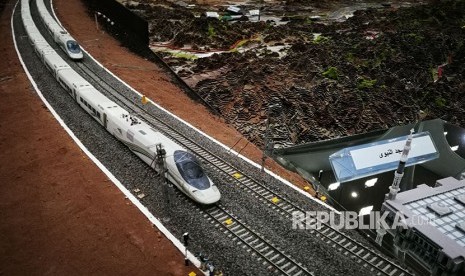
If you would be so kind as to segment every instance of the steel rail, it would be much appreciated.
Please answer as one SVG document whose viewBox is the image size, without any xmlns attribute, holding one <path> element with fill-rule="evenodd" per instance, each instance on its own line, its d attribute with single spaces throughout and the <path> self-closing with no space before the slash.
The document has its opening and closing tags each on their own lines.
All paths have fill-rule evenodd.
<svg viewBox="0 0 465 276">
<path fill-rule="evenodd" d="M 159 131 L 166 135 L 178 143 L 189 149 L 216 170 L 228 175 L 233 181 L 251 193 L 257 195 L 259 200 L 286 217 L 286 218 L 291 219 L 295 211 L 305 212 L 304 209 L 286 199 L 286 197 L 274 191 L 268 187 L 243 173 L 228 162 L 218 157 L 214 154 L 155 117 L 143 108 L 138 106 L 134 101 L 126 96 L 121 94 L 109 84 L 92 71 L 85 63 L 77 63 L 83 73 L 100 86 L 99 91 L 105 90 L 112 97 L 127 108 L 131 110 Z M 412 275 L 412 273 L 370 249 L 364 245 L 327 224 L 323 223 L 321 229 L 313 229 L 323 240 L 325 239 L 337 247 L 345 251 L 346 255 L 350 254 L 360 262 L 364 262 L 364 266 L 368 266 L 379 275 L 400 276 Z M 241 177 L 234 177 L 238 172 Z"/>
<path fill-rule="evenodd" d="M 243 173 L 228 162 L 218 157 L 214 154 L 187 137 L 180 133 L 172 127 L 158 119 L 136 103 L 134 100 L 120 93 L 98 75 L 94 73 L 85 62 L 74 62 L 81 73 L 87 76 L 87 79 L 92 81 L 94 86 L 98 86 L 102 89 L 95 88 L 132 111 L 158 130 L 192 151 L 204 160 L 208 162 L 211 167 L 227 175 L 239 185 L 248 191 L 258 196 L 259 200 L 286 217 L 291 218 L 293 212 L 297 211 L 304 212 L 303 208 L 299 207 L 295 204 L 289 201 L 283 196 Z M 321 229 L 313 229 L 317 232 L 316 236 L 320 236 L 339 248 L 345 250 L 345 253 L 355 257 L 360 262 L 364 262 L 366 266 L 370 266 L 372 270 L 377 270 L 377 275 L 384 275 L 397 276 L 412 275 L 409 271 L 403 268 L 380 255 L 354 239 L 326 224 L 322 224 Z M 236 177 L 238 173 L 241 177 Z M 46 36 L 50 35 L 46 32 Z"/>
</svg>

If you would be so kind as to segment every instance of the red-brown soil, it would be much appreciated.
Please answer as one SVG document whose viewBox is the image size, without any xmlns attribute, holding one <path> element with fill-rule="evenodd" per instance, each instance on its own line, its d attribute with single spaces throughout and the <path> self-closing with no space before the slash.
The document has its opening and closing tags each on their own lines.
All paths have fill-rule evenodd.
<svg viewBox="0 0 465 276">
<path fill-rule="evenodd" d="M 142 214 L 81 151 L 51 115 L 34 92 L 21 66 L 14 48 L 10 27 L 10 15 L 15 1 L 8 0 L 2 11 L 0 31 L 2 61 L 0 71 L 0 264 L 0 275 L 87 275 L 91 274 L 106 275 L 186 275 L 193 270 L 200 274 L 193 266 L 185 267 L 183 256 Z"/>
<path fill-rule="evenodd" d="M 35 274 L 50 274 L 67 275 L 71 274 L 186 275 L 195 268 L 184 266 L 182 254 L 140 213 L 91 161 L 87 158 L 58 124 L 35 94 L 21 66 L 14 49 L 10 27 L 10 15 L 15 1 L 7 0 L 1 12 L 0 38 L 3 42 L 0 51 L 3 58 L 0 74 L 0 153 L 0 275 Z M 207 109 L 191 100 L 155 65 L 129 52 L 110 36 L 100 31 L 96 31 L 93 19 L 88 16 L 80 0 L 54 0 L 57 13 L 65 26 L 90 53 L 113 72 L 142 93 L 203 131 L 231 147 L 241 136 L 237 131 L 225 125 L 222 120 L 210 114 Z M 287 172 L 268 159 L 267 166 L 301 186 L 306 185 L 299 176 Z M 242 153 L 259 163 L 261 151 L 250 143 Z M 243 138 L 236 148 L 240 150 L 247 142 Z"/>
<path fill-rule="evenodd" d="M 95 21 L 88 16 L 81 1 L 70 1 L 56 0 L 54 3 L 57 14 L 62 23 L 87 51 L 107 68 L 137 90 L 165 108 L 193 125 L 197 128 L 227 145 L 232 147 L 241 137 L 243 138 L 233 149 L 240 150 L 247 144 L 247 146 L 241 153 L 260 164 L 262 151 L 251 143 L 248 144 L 246 139 L 236 130 L 224 123 L 223 119 L 213 115 L 202 105 L 189 98 L 184 92 L 171 82 L 169 76 L 154 64 L 130 52 L 108 34 L 100 30 L 96 30 Z M 275 163 L 268 159 L 266 166 L 292 182 L 302 187 L 306 185 L 300 176 L 287 171 Z"/>
</svg>

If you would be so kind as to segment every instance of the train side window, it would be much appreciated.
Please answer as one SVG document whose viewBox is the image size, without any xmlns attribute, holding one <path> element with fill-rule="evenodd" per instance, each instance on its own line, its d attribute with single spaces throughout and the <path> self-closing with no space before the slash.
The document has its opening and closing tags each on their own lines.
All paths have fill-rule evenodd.
<svg viewBox="0 0 465 276">
<path fill-rule="evenodd" d="M 100 118 L 100 113 L 98 112 L 96 112 L 98 118 Z"/>
<path fill-rule="evenodd" d="M 69 91 L 69 87 L 60 79 L 59 80 L 60 84 L 67 90 Z"/>
<path fill-rule="evenodd" d="M 80 97 L 80 100 L 83 104 L 84 101 L 82 97 Z"/>
</svg>

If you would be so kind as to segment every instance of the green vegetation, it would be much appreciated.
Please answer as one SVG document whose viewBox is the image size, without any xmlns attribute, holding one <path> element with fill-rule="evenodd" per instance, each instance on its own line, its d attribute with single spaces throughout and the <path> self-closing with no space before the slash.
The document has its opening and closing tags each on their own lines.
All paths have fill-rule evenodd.
<svg viewBox="0 0 465 276">
<path fill-rule="evenodd" d="M 331 39 L 328 37 L 326 37 L 322 35 L 319 35 L 315 37 L 312 42 L 315 44 L 320 44 L 328 41 Z"/>
<path fill-rule="evenodd" d="M 435 67 L 431 67 L 430 70 L 433 81 L 437 81 L 438 79 L 438 69 Z"/>
<path fill-rule="evenodd" d="M 176 58 L 180 58 L 190 60 L 194 60 L 198 58 L 196 55 L 191 54 L 183 52 L 175 52 L 171 54 L 173 55 L 172 56 Z"/>
<path fill-rule="evenodd" d="M 210 24 L 208 26 L 208 37 L 211 38 L 215 36 L 216 35 L 214 27 Z"/>
<path fill-rule="evenodd" d="M 237 43 L 236 48 L 239 48 L 243 46 L 248 42 L 249 42 L 249 39 L 245 39 L 241 40 L 241 41 Z"/>
<path fill-rule="evenodd" d="M 233 18 L 229 15 L 222 15 L 224 16 L 220 16 L 219 19 L 219 20 L 224 21 L 229 21 Z"/>
<path fill-rule="evenodd" d="M 435 100 L 435 103 L 437 107 L 441 108 L 445 107 L 446 103 L 446 100 L 445 99 L 441 97 L 437 97 Z"/>
<path fill-rule="evenodd" d="M 406 35 L 406 37 L 414 40 L 416 44 L 420 44 L 424 39 L 424 37 L 418 34 L 414 33 L 410 33 Z"/>
<path fill-rule="evenodd" d="M 350 61 L 348 62 L 353 63 L 355 61 L 355 57 L 353 53 L 349 52 L 346 57 L 347 61 Z"/>
<path fill-rule="evenodd" d="M 357 86 L 358 89 L 369 89 L 373 88 L 373 87 L 377 82 L 377 80 L 375 79 L 373 80 L 369 79 L 361 78 L 358 83 Z"/>
<path fill-rule="evenodd" d="M 379 67 L 379 66 L 387 60 L 392 58 L 395 54 L 395 50 L 389 46 L 385 46 L 387 47 L 385 48 L 380 51 L 381 52 L 376 54 L 374 59 L 371 64 L 373 68 Z"/>
<path fill-rule="evenodd" d="M 323 76 L 330 79 L 337 80 L 339 77 L 339 73 L 337 68 L 333 67 L 329 67 L 327 70 L 322 73 Z"/>
<path fill-rule="evenodd" d="M 346 55 L 346 60 L 352 64 L 356 67 L 358 68 L 363 67 L 368 67 L 370 64 L 369 60 L 363 59 L 362 59 L 358 57 L 354 54 L 350 52 Z"/>
<path fill-rule="evenodd" d="M 304 24 L 308 25 L 312 25 L 313 24 L 313 20 L 309 17 L 306 17 L 305 22 L 304 20 Z"/>
</svg>

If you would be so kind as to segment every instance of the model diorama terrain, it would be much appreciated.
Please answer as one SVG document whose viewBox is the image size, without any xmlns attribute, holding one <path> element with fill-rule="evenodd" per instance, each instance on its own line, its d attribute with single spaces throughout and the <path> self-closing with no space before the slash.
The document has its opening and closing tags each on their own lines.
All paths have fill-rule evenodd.
<svg viewBox="0 0 465 276">
<path fill-rule="evenodd" d="M 414 2 L 358 1 L 275 1 L 244 2 L 238 3 L 222 1 L 173 2 L 159 1 L 131 2 L 124 4 L 149 21 L 152 47 L 196 92 L 253 143 L 263 146 L 266 126 L 266 117 L 270 117 L 272 138 L 276 144 L 290 145 L 351 135 L 413 122 L 422 119 L 440 118 L 457 125 L 464 125 L 465 111 L 462 103 L 465 92 L 464 69 L 465 48 L 463 38 L 465 34 L 465 1 L 418 1 Z M 277 103 L 278 108 L 268 112 L 269 103 Z"/>
</svg>

